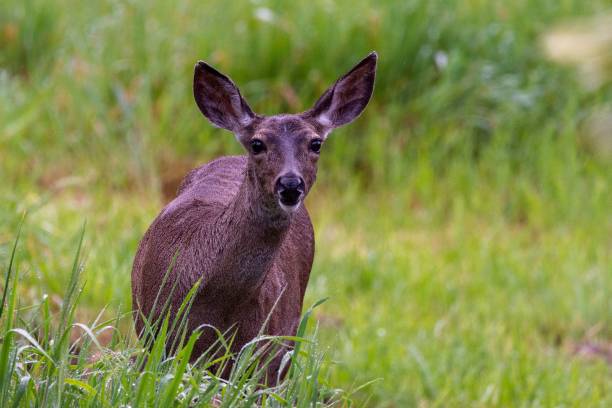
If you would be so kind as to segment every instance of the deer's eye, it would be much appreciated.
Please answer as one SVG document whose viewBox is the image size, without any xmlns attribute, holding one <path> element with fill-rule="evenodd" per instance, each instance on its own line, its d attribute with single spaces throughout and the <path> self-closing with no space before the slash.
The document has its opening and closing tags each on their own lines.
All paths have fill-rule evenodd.
<svg viewBox="0 0 612 408">
<path fill-rule="evenodd" d="M 322 142 L 322 140 L 320 139 L 315 139 L 310 142 L 310 150 L 314 152 L 315 153 L 319 153 L 321 148 Z"/>
<path fill-rule="evenodd" d="M 263 152 L 267 149 L 266 148 L 265 144 L 259 139 L 252 139 L 250 143 L 253 154 L 257 155 L 258 154 Z"/>
</svg>

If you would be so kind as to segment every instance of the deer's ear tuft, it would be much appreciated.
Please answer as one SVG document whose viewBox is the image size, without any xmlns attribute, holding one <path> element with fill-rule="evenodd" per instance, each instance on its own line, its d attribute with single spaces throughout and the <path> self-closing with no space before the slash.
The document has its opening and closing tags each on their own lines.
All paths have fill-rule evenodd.
<svg viewBox="0 0 612 408">
<path fill-rule="evenodd" d="M 205 62 L 200 61 L 195 65 L 193 87 L 194 97 L 200 110 L 214 125 L 234 132 L 238 132 L 252 123 L 255 116 L 248 104 L 242 97 L 238 88 L 231 80 L 230 78 L 221 73 Z"/>
<path fill-rule="evenodd" d="M 314 121 L 317 126 L 323 129 L 325 134 L 335 128 L 349 123 L 359 116 L 367 105 L 372 95 L 374 86 L 377 61 L 378 57 L 377 52 L 372 52 L 355 66 L 347 73 L 339 79 L 321 96 L 312 109 L 302 114 L 307 118 Z"/>
</svg>

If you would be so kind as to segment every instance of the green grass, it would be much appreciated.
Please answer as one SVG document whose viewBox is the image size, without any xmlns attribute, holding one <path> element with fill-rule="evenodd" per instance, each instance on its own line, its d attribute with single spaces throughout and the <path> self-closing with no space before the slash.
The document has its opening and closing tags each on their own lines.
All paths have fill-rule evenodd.
<svg viewBox="0 0 612 408">
<path fill-rule="evenodd" d="M 381 406 L 612 406 L 612 369 L 602 356 L 576 353 L 581 344 L 612 345 L 612 159 L 587 141 L 590 114 L 610 108 L 611 85 L 585 90 L 573 69 L 547 61 L 540 46 L 541 36 L 560 23 L 610 10 L 610 1 L 359 1 L 342 0 L 283 3 L 277 1 L 223 2 L 102 1 L 84 5 L 73 0 L 0 2 L 0 263 L 7 272 L 23 213 L 27 210 L 15 256 L 0 324 L 0 399 L 22 405 L 134 405 L 140 389 L 140 405 L 161 404 L 165 397 L 185 403 L 184 390 L 196 390 L 203 405 L 215 395 L 227 404 L 234 396 L 246 404 L 257 394 L 273 404 L 309 404 L 313 397 L 326 404 Z M 324 147 L 317 184 L 307 202 L 316 228 L 317 250 L 305 305 L 331 297 L 315 310 L 301 358 L 310 378 L 294 375 L 277 390 L 254 387 L 257 377 L 237 376 L 231 388 L 201 366 L 184 365 L 184 358 L 151 357 L 135 339 L 129 317 L 131 264 L 139 239 L 162 207 L 165 194 L 189 168 L 223 154 L 241 152 L 232 135 L 208 126 L 197 110 L 190 92 L 193 65 L 198 58 L 207 60 L 234 78 L 255 110 L 264 113 L 305 110 L 335 78 L 374 48 L 381 55 L 374 100 L 359 121 L 333 134 Z M 84 323 L 102 343 L 99 348 L 85 330 L 80 349 L 72 349 L 62 333 L 75 322 Z M 87 223 L 81 256 L 75 259 L 85 219 Z M 138 360 L 157 363 L 144 375 Z M 260 20 L 264 8 L 273 12 L 272 21 Z M 26 332 L 41 345 L 34 348 Z"/>
<path fill-rule="evenodd" d="M 7 304 L 2 330 L 3 339 L 0 351 L 0 406 L 146 406 L 157 407 L 180 406 L 263 406 L 331 406 L 343 401 L 350 402 L 347 394 L 327 387 L 319 377 L 322 361 L 315 338 L 304 338 L 311 310 L 306 313 L 296 337 L 272 337 L 262 335 L 243 347 L 236 356 L 228 352 L 232 338 L 224 339 L 220 332 L 218 345 L 192 363 L 188 363 L 199 333 L 186 334 L 181 311 L 176 315 L 181 322 L 176 326 L 166 318 L 161 321 L 148 321 L 147 329 L 156 332 L 156 336 L 139 342 L 133 341 L 131 333 L 123 334 L 119 328 L 124 319 L 131 325 L 131 315 L 118 315 L 106 321 L 100 319 L 103 312 L 88 325 L 75 321 L 75 313 L 82 287 L 79 281 L 82 266 L 80 256 L 83 235 L 81 235 L 71 272 L 69 284 L 57 314 L 52 313 L 52 303 L 47 295 L 35 304 L 18 311 L 18 271 L 14 263 L 19 234 L 13 247 L 7 271 L 2 305 Z M 274 387 L 265 387 L 266 368 L 275 354 L 276 344 L 291 339 L 297 343 L 293 353 L 285 356 L 293 363 L 286 377 Z M 220 376 L 230 359 L 235 359 L 227 380 Z M 181 305 L 188 311 L 195 292 L 195 286 Z M 99 339 L 105 333 L 112 333 L 104 346 Z M 175 353 L 166 353 L 166 343 L 172 344 Z M 172 332 L 182 334 L 178 339 L 168 336 Z"/>
</svg>

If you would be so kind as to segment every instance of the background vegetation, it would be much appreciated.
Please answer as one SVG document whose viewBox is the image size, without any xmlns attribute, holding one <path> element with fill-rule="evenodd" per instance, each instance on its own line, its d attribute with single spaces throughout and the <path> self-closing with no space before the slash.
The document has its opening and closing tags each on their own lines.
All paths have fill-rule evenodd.
<svg viewBox="0 0 612 408">
<path fill-rule="evenodd" d="M 317 253 L 305 304 L 331 297 L 314 311 L 319 327 L 317 352 L 328 356 L 317 376 L 326 387 L 345 389 L 344 404 L 388 406 L 612 406 L 612 248 L 610 122 L 612 88 L 606 78 L 584 84 L 574 68 L 547 60 L 544 35 L 567 21 L 601 15 L 612 7 L 607 0 L 490 0 L 371 1 L 343 0 L 221 2 L 26 0 L 4 0 L 0 6 L 0 261 L 7 267 L 23 211 L 28 213 L 14 260 L 19 279 L 12 294 L 18 313 L 1 315 L 3 344 L 7 344 L 8 328 L 25 327 L 53 357 L 67 356 L 69 344 L 61 339 L 61 328 L 74 320 L 90 324 L 102 312 L 99 322 L 130 310 L 130 268 L 139 239 L 188 169 L 222 154 L 241 153 L 232 136 L 205 123 L 191 96 L 192 68 L 202 58 L 232 76 L 256 111 L 266 114 L 307 109 L 331 82 L 371 50 L 379 51 L 380 63 L 374 99 L 358 122 L 334 133 L 323 148 L 319 180 L 307 203 L 316 225 Z M 105 385 L 90 378 L 84 361 L 46 375 L 27 366 L 1 379 L 12 383 L 5 393 L 34 392 L 36 378 L 56 381 L 54 404 L 104 404 L 91 396 Z M 114 391 L 131 399 L 130 381 L 143 381 L 119 351 L 134 347 L 128 318 L 116 323 L 123 337 L 109 346 L 114 351 L 96 367 L 106 379 L 121 371 L 129 381 Z M 75 253 L 85 219 L 83 289 L 72 317 L 64 294 L 71 281 Z M 168 386 L 166 373 L 180 373 L 180 361 L 157 371 L 152 384 Z M 58 326 L 60 346 L 40 334 L 41 322 Z M 14 332 L 15 347 L 31 343 Z M 569 48 L 578 51 L 589 45 L 584 38 Z M 190 373 L 192 381 L 201 381 L 197 370 Z M 160 403 L 152 390 L 147 401 Z"/>
</svg>

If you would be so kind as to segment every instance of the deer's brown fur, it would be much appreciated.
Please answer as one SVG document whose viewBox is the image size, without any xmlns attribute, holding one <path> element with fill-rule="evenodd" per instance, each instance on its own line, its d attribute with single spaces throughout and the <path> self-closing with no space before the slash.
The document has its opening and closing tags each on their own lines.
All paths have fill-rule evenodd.
<svg viewBox="0 0 612 408">
<path fill-rule="evenodd" d="M 262 332 L 272 335 L 295 335 L 300 318 L 303 300 L 314 256 L 314 238 L 312 225 L 303 201 L 316 179 L 318 155 L 313 143 L 323 142 L 332 129 L 351 121 L 361 113 L 369 101 L 373 88 L 377 56 L 372 53 L 336 82 L 319 100 L 311 110 L 300 114 L 287 114 L 268 117 L 254 114 L 231 80 L 202 61 L 196 65 L 194 80 L 194 94 L 200 110 L 213 124 L 232 131 L 247 150 L 248 155 L 222 157 L 191 171 L 184 180 L 175 199 L 166 206 L 149 228 L 140 243 L 132 269 L 132 297 L 137 331 L 141 334 L 143 327 L 141 316 L 157 317 L 160 307 L 153 308 L 159 292 L 158 306 L 169 298 L 171 314 L 176 312 L 189 290 L 201 280 L 189 313 L 188 326 L 190 332 L 203 325 L 211 325 L 222 331 L 233 330 L 235 334 L 234 349 L 238 350 L 257 335 L 269 315 L 269 320 Z M 204 327 L 194 350 L 193 359 L 205 351 L 217 338 L 214 330 Z M 254 140 L 266 146 L 263 152 L 255 151 Z M 161 285 L 168 270 L 167 285 Z M 270 370 L 278 370 L 278 360 Z"/>
</svg>

